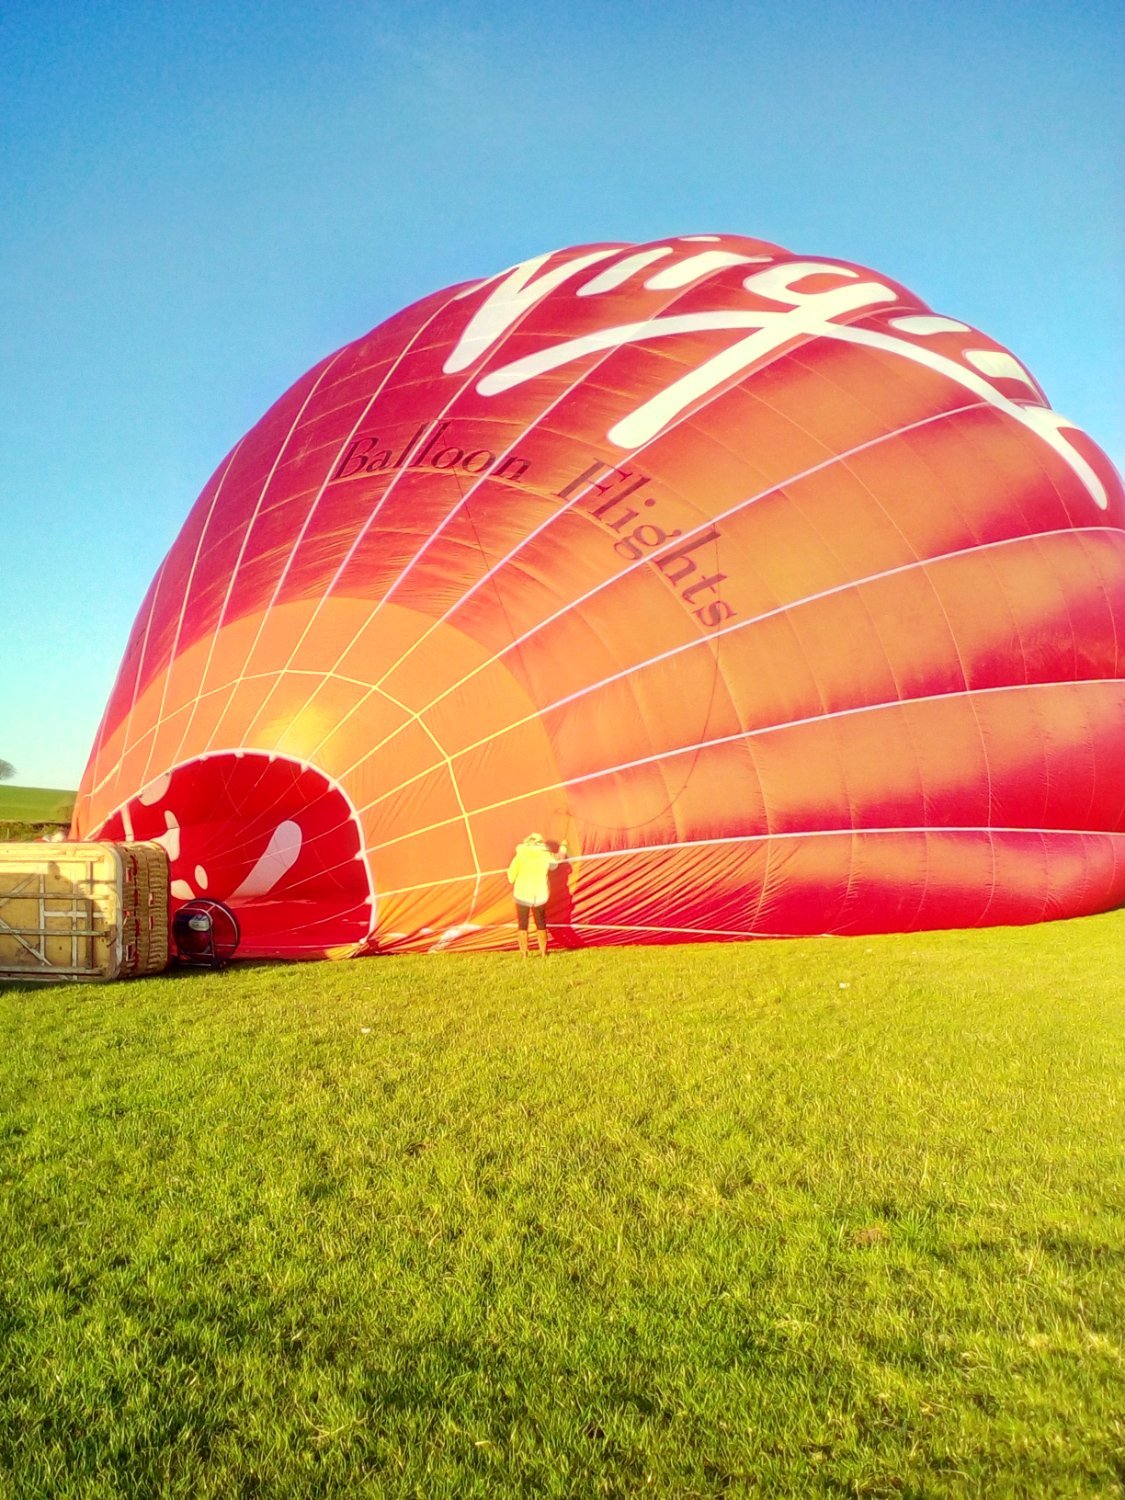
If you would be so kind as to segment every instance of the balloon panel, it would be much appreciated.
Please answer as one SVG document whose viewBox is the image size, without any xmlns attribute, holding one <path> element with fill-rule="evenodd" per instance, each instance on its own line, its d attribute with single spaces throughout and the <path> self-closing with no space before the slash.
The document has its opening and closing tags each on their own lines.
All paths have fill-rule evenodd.
<svg viewBox="0 0 1125 1500">
<path fill-rule="evenodd" d="M 569 248 L 423 299 L 308 371 L 234 448 L 205 487 L 143 602 L 84 777 L 74 819 L 79 837 L 158 837 L 170 851 L 176 901 L 207 895 L 237 910 L 248 954 L 291 956 L 511 945 L 515 935 L 506 870 L 514 844 L 533 828 L 571 852 L 553 876 L 549 919 L 558 939 L 575 945 L 872 932 L 1033 921 L 1106 909 L 1125 900 L 1125 508 L 1119 476 L 1093 442 L 1050 408 L 1035 380 L 1007 349 L 868 269 L 736 236 Z"/>
</svg>

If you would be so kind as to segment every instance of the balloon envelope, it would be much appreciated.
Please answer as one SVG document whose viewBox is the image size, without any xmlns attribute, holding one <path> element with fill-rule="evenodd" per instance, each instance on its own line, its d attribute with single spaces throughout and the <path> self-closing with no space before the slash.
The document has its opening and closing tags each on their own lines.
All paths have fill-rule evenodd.
<svg viewBox="0 0 1125 1500">
<path fill-rule="evenodd" d="M 514 846 L 532 829 L 570 852 L 554 873 L 549 918 L 559 939 L 581 945 L 1021 923 L 1102 910 L 1125 900 L 1125 504 L 1119 479 L 1096 445 L 1052 410 L 1031 375 L 1006 349 L 876 273 L 841 261 L 800 258 L 764 241 L 706 234 L 650 244 L 574 247 L 423 299 L 317 365 L 288 391 L 223 461 L 197 501 L 143 602 L 81 786 L 73 829 L 80 837 L 159 838 L 171 853 L 174 899 L 219 898 L 239 914 L 243 954 L 294 956 L 512 944 L 514 928 L 506 871 Z"/>
</svg>

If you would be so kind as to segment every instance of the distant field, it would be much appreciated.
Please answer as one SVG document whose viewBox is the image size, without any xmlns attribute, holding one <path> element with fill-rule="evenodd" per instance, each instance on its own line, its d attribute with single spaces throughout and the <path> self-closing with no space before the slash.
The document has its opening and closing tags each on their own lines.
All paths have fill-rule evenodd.
<svg viewBox="0 0 1125 1500">
<path fill-rule="evenodd" d="M 552 955 L 546 963 L 506 956 L 436 956 L 169 975 L 129 984 L 0 992 L 0 1494 L 61 1497 L 638 1496 L 1112 1496 L 1125 1482 L 1125 913 L 1029 929 Z"/>
<path fill-rule="evenodd" d="M 0 825 L 20 823 L 29 825 L 46 824 L 69 824 L 76 796 L 75 792 L 58 789 L 32 788 L 0 784 Z"/>
</svg>

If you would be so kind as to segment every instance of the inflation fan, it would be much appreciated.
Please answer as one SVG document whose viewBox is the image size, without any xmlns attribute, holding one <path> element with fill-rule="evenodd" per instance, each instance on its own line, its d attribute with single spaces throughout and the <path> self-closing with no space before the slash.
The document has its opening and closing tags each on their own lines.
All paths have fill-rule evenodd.
<svg viewBox="0 0 1125 1500">
<path fill-rule="evenodd" d="M 221 902 L 208 899 L 193 899 L 179 908 L 173 920 L 172 929 L 178 959 L 181 964 L 219 969 L 224 968 L 234 956 L 241 938 L 239 922 L 233 911 Z"/>
</svg>

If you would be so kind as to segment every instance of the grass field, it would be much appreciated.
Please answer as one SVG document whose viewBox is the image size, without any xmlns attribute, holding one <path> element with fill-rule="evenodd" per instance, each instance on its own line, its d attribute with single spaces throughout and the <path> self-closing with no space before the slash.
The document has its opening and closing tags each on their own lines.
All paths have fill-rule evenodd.
<svg viewBox="0 0 1125 1500">
<path fill-rule="evenodd" d="M 991 1496 L 1120 1495 L 1125 1479 L 1125 913 L 1031 929 L 572 954 L 409 958 L 173 975 L 112 986 L 6 990 L 0 997 L 0 1489 L 11 1496 Z"/>
<path fill-rule="evenodd" d="M 75 792 L 58 789 L 30 788 L 0 784 L 0 841 L 11 839 L 18 840 L 38 837 L 41 832 L 69 824 L 75 801 Z"/>
</svg>

